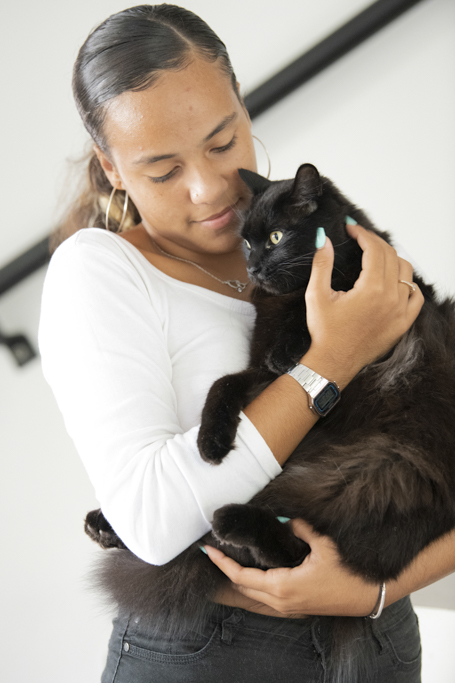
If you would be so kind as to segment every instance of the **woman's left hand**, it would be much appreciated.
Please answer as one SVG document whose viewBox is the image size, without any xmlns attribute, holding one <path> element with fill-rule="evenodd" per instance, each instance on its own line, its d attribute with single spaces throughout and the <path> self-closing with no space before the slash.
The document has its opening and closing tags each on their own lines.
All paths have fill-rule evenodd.
<svg viewBox="0 0 455 683">
<path fill-rule="evenodd" d="M 231 580 L 235 589 L 252 600 L 265 604 L 287 617 L 309 615 L 346 616 L 365 616 L 372 613 L 378 600 L 379 585 L 368 583 L 342 565 L 339 553 L 333 541 L 328 537 L 316 534 L 310 525 L 302 519 L 291 520 L 294 533 L 310 545 L 311 551 L 300 566 L 292 568 L 277 568 L 264 571 L 259 569 L 243 567 L 217 549 L 207 545 L 205 547 L 210 558 Z"/>
</svg>

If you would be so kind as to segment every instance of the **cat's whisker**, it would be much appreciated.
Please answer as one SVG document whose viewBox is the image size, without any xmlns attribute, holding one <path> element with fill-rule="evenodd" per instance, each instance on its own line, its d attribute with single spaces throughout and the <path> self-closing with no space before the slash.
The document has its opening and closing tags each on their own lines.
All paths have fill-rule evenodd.
<svg viewBox="0 0 455 683">
<path fill-rule="evenodd" d="M 339 273 L 344 277 L 345 277 L 345 275 L 339 268 L 334 265 L 333 268 L 333 270 L 335 270 Z"/>
<path fill-rule="evenodd" d="M 304 260 L 301 259 L 297 260 L 290 260 L 286 262 L 282 262 L 278 264 L 277 268 L 282 268 L 284 269 L 295 266 L 300 266 L 311 265 L 312 261 L 313 260 Z"/>
<path fill-rule="evenodd" d="M 283 277 L 286 283 L 292 285 L 293 282 L 297 282 L 297 279 L 294 273 L 284 270 L 282 273 L 280 270 L 280 276 Z"/>
<path fill-rule="evenodd" d="M 291 257 L 290 258 L 281 260 L 281 263 L 284 264 L 288 265 L 292 264 L 311 263 L 314 256 L 314 253 L 306 253 L 308 254 L 299 255 Z"/>
<path fill-rule="evenodd" d="M 297 259 L 289 259 L 288 262 L 281 262 L 273 269 L 267 272 L 267 279 L 273 278 L 275 275 L 279 275 L 280 277 L 291 276 L 294 282 L 299 281 L 295 273 L 291 271 L 291 267 L 298 265 L 303 266 L 307 265 L 310 266 L 312 262 L 312 259 L 304 260 L 300 257 Z"/>
<path fill-rule="evenodd" d="M 354 238 L 350 237 L 348 239 L 342 242 L 335 245 L 333 245 L 334 249 L 338 248 L 338 247 L 342 246 L 347 243 L 353 241 L 353 239 Z"/>
<path fill-rule="evenodd" d="M 295 257 L 296 259 L 305 257 L 309 257 L 313 258 L 315 253 L 315 251 L 310 251 L 304 254 L 301 254 Z"/>
</svg>

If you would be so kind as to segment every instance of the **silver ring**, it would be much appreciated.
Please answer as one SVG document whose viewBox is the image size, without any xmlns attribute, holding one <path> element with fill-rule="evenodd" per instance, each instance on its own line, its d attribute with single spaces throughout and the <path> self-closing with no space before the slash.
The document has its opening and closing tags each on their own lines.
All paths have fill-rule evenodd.
<svg viewBox="0 0 455 683">
<path fill-rule="evenodd" d="M 414 283 L 409 282 L 405 280 L 399 279 L 398 282 L 407 285 L 409 288 L 409 296 L 410 296 L 416 291 L 416 287 Z"/>
</svg>

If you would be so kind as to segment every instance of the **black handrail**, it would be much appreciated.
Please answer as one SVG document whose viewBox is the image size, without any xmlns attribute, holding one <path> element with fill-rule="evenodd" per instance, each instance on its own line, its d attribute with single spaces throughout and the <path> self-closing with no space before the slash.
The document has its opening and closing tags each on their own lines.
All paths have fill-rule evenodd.
<svg viewBox="0 0 455 683">
<path fill-rule="evenodd" d="M 262 113 L 336 61 L 344 55 L 422 0 L 377 0 L 377 1 L 290 64 L 259 86 L 245 97 L 245 103 L 252 119 Z M 0 295 L 46 264 L 50 260 L 49 245 L 49 238 L 45 238 L 5 266 L 0 269 Z"/>
<path fill-rule="evenodd" d="M 49 245 L 49 237 L 46 237 L 38 243 L 9 263 L 0 270 L 0 295 L 8 290 L 41 267 L 47 264 L 50 258 Z"/>
<path fill-rule="evenodd" d="M 412 7 L 418 4 L 422 0 L 378 0 L 286 67 L 270 78 L 245 97 L 245 103 L 252 119 L 262 113 L 342 57 Z"/>
</svg>

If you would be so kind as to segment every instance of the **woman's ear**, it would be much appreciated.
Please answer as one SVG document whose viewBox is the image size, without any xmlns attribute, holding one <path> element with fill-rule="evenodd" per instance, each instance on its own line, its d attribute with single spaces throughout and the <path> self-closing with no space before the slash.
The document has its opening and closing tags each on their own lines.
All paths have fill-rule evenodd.
<svg viewBox="0 0 455 683">
<path fill-rule="evenodd" d="M 112 186 L 119 190 L 124 189 L 122 183 L 121 179 L 115 167 L 102 150 L 96 145 L 92 147 L 105 174 Z"/>
</svg>

